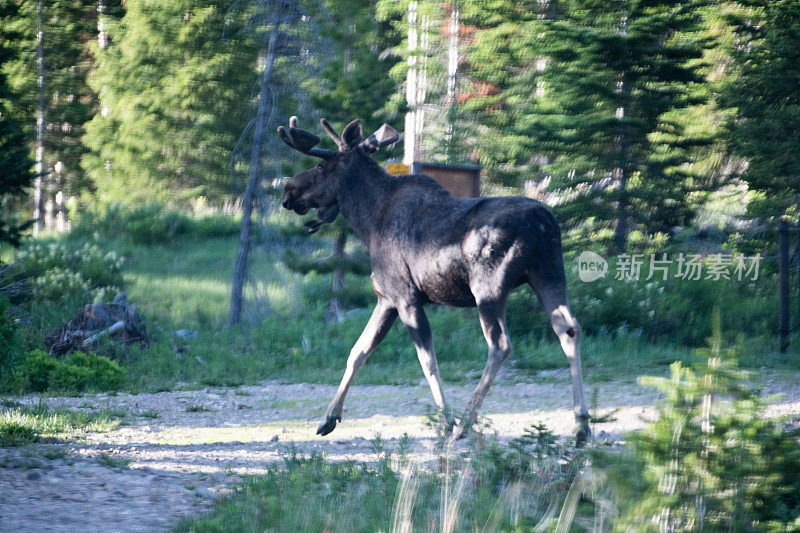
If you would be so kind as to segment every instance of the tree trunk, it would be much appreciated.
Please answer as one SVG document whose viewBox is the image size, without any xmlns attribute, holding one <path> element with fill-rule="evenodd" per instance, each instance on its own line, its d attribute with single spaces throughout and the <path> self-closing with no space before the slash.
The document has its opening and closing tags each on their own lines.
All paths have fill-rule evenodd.
<svg viewBox="0 0 800 533">
<path fill-rule="evenodd" d="M 269 89 L 275 57 L 280 15 L 281 1 L 275 0 L 275 6 L 273 16 L 273 22 L 267 48 L 265 70 L 262 76 L 258 109 L 251 151 L 251 158 L 249 179 L 244 194 L 242 205 L 242 216 L 240 242 L 235 262 L 232 286 L 229 320 L 229 326 L 240 322 L 241 318 L 243 299 L 243 289 L 247 274 L 247 263 L 251 242 L 252 212 L 260 174 L 260 164 L 261 152 L 264 136 L 265 122 L 269 105 Z"/>
<path fill-rule="evenodd" d="M 43 1 L 39 0 L 37 7 L 37 51 L 38 85 L 39 92 L 37 114 L 37 132 L 36 163 L 35 167 L 36 173 L 34 188 L 34 221 L 33 232 L 37 236 L 41 230 L 44 214 L 44 200 L 43 190 L 44 168 L 44 146 L 45 124 L 45 85 L 44 62 L 43 31 Z"/>
<path fill-rule="evenodd" d="M 339 233 L 334 248 L 334 257 L 338 260 L 343 260 L 345 257 L 345 249 L 347 241 L 347 235 L 346 230 L 342 229 Z M 338 266 L 334 271 L 332 291 L 335 299 L 337 294 L 344 286 L 344 282 L 345 270 L 343 266 Z"/>
<path fill-rule="evenodd" d="M 326 322 L 336 321 L 341 323 L 344 319 L 344 315 L 339 297 L 339 293 L 343 288 L 345 284 L 344 282 L 345 270 L 343 266 L 338 266 L 333 273 L 332 297 L 329 303 L 325 318 Z M 333 256 L 338 260 L 343 260 L 345 257 L 345 249 L 347 241 L 347 234 L 345 229 L 342 229 L 338 235 L 335 243 Z"/>
<path fill-rule="evenodd" d="M 625 122 L 628 112 L 628 105 L 627 96 L 629 89 L 626 79 L 627 66 L 619 75 L 617 94 L 619 99 L 619 105 L 617 109 L 617 117 L 620 122 L 618 129 L 618 167 L 619 179 L 618 194 L 616 206 L 616 221 L 614 241 L 614 245 L 617 254 L 623 254 L 626 250 L 629 217 L 627 195 L 629 148 L 627 126 Z M 619 33 L 623 36 L 627 35 L 627 18 L 622 19 Z"/>
</svg>

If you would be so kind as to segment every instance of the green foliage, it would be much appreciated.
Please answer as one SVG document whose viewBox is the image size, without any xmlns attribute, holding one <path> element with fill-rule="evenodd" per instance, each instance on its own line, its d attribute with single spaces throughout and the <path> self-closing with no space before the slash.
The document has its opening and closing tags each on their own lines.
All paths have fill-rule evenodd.
<svg viewBox="0 0 800 533">
<path fill-rule="evenodd" d="M 715 307 L 725 308 L 724 329 L 752 337 L 772 334 L 774 327 L 774 310 L 777 306 L 776 276 L 767 272 L 760 272 L 758 280 L 744 279 L 686 279 L 676 277 L 677 266 L 672 264 L 665 281 L 660 272 L 647 281 L 647 263 L 642 268 L 642 274 L 638 280 L 616 279 L 617 260 L 613 259 L 609 262 L 609 272 L 605 278 L 589 283 L 581 282 L 573 270 L 568 273 L 571 301 L 582 327 L 590 334 L 602 334 L 623 329 L 645 336 L 652 340 L 664 340 L 684 346 L 702 345 L 712 332 L 707 318 Z M 710 261 L 708 257 L 702 262 L 706 268 Z M 649 255 L 644 258 L 645 264 L 649 259 Z"/>
<path fill-rule="evenodd" d="M 383 122 L 389 122 L 398 130 L 402 129 L 396 122 L 403 119 L 398 114 L 404 108 L 398 104 L 399 96 L 397 83 L 388 73 L 398 60 L 391 52 L 399 42 L 399 37 L 391 28 L 389 22 L 376 19 L 376 2 L 369 0 L 361 0 L 344 3 L 329 0 L 325 2 L 330 17 L 321 24 L 322 35 L 334 45 L 333 56 L 324 68 L 321 78 L 308 84 L 308 91 L 315 108 L 336 127 L 341 128 L 352 120 L 361 119 L 366 136 L 379 128 Z M 387 147 L 375 155 L 381 159 L 391 148 Z"/>
<path fill-rule="evenodd" d="M 114 430 L 121 424 L 119 419 L 123 416 L 119 413 L 107 411 L 90 412 L 74 411 L 62 407 L 53 409 L 42 403 L 34 405 L 22 406 L 23 405 L 3 406 L 0 410 L 0 447 L 25 445 L 37 441 L 42 437 L 64 435 L 80 432 L 95 432 Z"/>
<path fill-rule="evenodd" d="M 97 94 L 86 84 L 92 62 L 87 47 L 97 39 L 97 3 L 84 0 L 53 0 L 43 3 L 43 59 L 45 83 L 44 105 L 45 119 L 44 152 L 44 195 L 48 194 L 48 183 L 54 191 L 62 191 L 71 195 L 80 194 L 90 186 L 78 163 L 87 150 L 81 141 L 85 124 L 98 109 Z M 16 34 L 14 46 L 18 53 L 7 69 L 10 82 L 18 96 L 11 113 L 25 124 L 29 141 L 35 129 L 39 95 L 37 63 L 37 2 L 5 2 L 6 6 L 18 6 L 18 11 L 8 25 Z M 108 0 L 108 14 L 118 8 L 118 2 Z"/>
<path fill-rule="evenodd" d="M 548 511 L 561 505 L 584 462 L 584 455 L 555 442 L 553 435 L 544 427 L 536 426 L 523 438 L 506 447 L 493 440 L 472 442 L 467 453 L 461 454 L 441 450 L 437 467 L 431 468 L 413 465 L 403 458 L 404 445 L 402 438 L 395 449 L 378 436 L 373 439 L 373 449 L 379 464 L 371 467 L 362 463 L 331 463 L 320 455 L 300 459 L 293 453 L 285 458 L 285 465 L 271 467 L 265 475 L 247 479 L 230 498 L 219 503 L 209 517 L 184 519 L 177 527 L 177 531 L 209 532 L 262 530 L 266 528 L 283 531 L 377 531 L 400 525 L 413 529 L 464 530 L 483 529 L 489 531 L 527 530 L 537 525 L 556 525 L 556 520 Z M 399 461 L 395 461 L 394 452 L 399 453 Z"/>
<path fill-rule="evenodd" d="M 13 318 L 9 312 L 10 304 L 4 296 L 0 295 L 0 389 L 5 388 L 10 375 L 10 370 L 13 363 L 13 358 L 19 347 L 18 327 Z"/>
<path fill-rule="evenodd" d="M 745 158 L 748 164 L 743 176 L 752 190 L 764 193 L 750 205 L 751 216 L 767 221 L 788 212 L 795 212 L 800 195 L 798 184 L 800 164 L 796 155 L 800 150 L 800 141 L 795 133 L 800 127 L 800 88 L 796 82 L 800 55 L 797 43 L 800 38 L 800 7 L 796 2 L 788 0 L 744 0 L 736 3 L 740 8 L 729 10 L 728 18 L 734 29 L 734 37 L 729 44 L 729 52 L 735 60 L 733 67 L 734 77 L 724 89 L 721 102 L 737 111 L 730 121 L 729 147 L 734 155 Z"/>
<path fill-rule="evenodd" d="M 151 245 L 172 243 L 176 239 L 191 236 L 212 238 L 238 235 L 240 230 L 240 221 L 234 217 L 218 214 L 191 216 L 157 203 L 138 205 L 131 205 L 115 202 L 94 210 L 81 211 L 72 232 L 72 236 L 99 236 L 116 239 L 129 239 L 133 244 Z"/>
<path fill-rule="evenodd" d="M 17 256 L 17 262 L 11 272 L 14 279 L 29 280 L 33 286 L 33 297 L 39 301 L 64 301 L 88 303 L 111 300 L 123 284 L 121 272 L 123 258 L 114 251 L 103 252 L 97 245 L 88 243 L 78 248 L 62 243 L 53 242 L 48 244 L 33 244 L 20 251 Z"/>
<path fill-rule="evenodd" d="M 748 374 L 736 368 L 736 349 L 722 349 L 721 320 L 716 312 L 711 348 L 700 352 L 706 359 L 705 365 L 690 369 L 677 362 L 672 365 L 670 378 L 640 378 L 643 384 L 656 387 L 666 394 L 666 401 L 659 406 L 659 419 L 632 438 L 636 452 L 644 462 L 644 471 L 648 486 L 643 498 L 629 509 L 618 525 L 619 529 L 656 530 L 667 528 L 673 530 L 782 530 L 800 527 L 800 480 L 795 474 L 800 468 L 800 430 L 785 432 L 779 421 L 764 418 L 766 402 L 751 386 Z"/>
<path fill-rule="evenodd" d="M 366 291 L 358 284 L 349 286 L 345 284 L 345 275 L 350 274 L 356 276 L 368 276 L 371 272 L 371 265 L 368 251 L 357 240 L 348 252 L 348 240 L 352 241 L 353 232 L 344 219 L 340 216 L 332 224 L 326 224 L 317 232 L 318 236 L 334 238 L 333 254 L 324 254 L 321 249 L 308 254 L 302 255 L 291 248 L 286 248 L 283 255 L 283 263 L 292 271 L 304 274 L 313 272 L 319 274 L 333 274 L 333 282 L 331 290 L 325 297 L 348 306 L 364 306 L 371 298 L 371 291 Z M 284 233 L 307 236 L 307 232 L 303 226 L 293 226 L 284 229 Z"/>
<path fill-rule="evenodd" d="M 23 117 L 14 114 L 14 108 L 18 95 L 13 92 L 8 81 L 8 75 L 20 54 L 18 47 L 21 32 L 18 23 L 20 5 L 15 2 L 4 2 L 0 7 L 0 177 L 0 245 L 5 242 L 19 243 L 20 232 L 25 226 L 13 215 L 12 206 L 17 198 L 24 197 L 25 188 L 32 183 L 34 175 L 31 171 L 32 162 L 26 145 L 29 139 L 23 128 Z"/>
<path fill-rule="evenodd" d="M 54 359 L 45 352 L 38 350 L 28 353 L 13 369 L 14 380 L 13 389 L 19 392 L 66 392 L 71 393 L 87 391 L 102 391 L 117 390 L 125 383 L 125 372 L 114 362 L 91 353 L 73 352 L 61 360 Z"/>
<path fill-rule="evenodd" d="M 82 160 L 83 167 L 97 185 L 98 198 L 102 203 L 164 200 L 175 203 L 186 203 L 190 195 L 205 194 L 217 201 L 232 192 L 229 168 L 230 156 L 240 135 L 250 101 L 248 97 L 256 54 L 251 42 L 240 38 L 222 39 L 226 13 L 234 2 L 226 1 L 209 3 L 193 0 L 170 2 L 152 2 L 148 0 L 130 0 L 125 3 L 124 16 L 119 20 L 109 20 L 108 29 L 111 45 L 104 50 L 95 49 L 96 65 L 89 84 L 101 97 L 107 113 L 95 115 L 87 125 L 84 142 L 90 152 Z"/>
<path fill-rule="evenodd" d="M 578 0 L 521 6 L 513 2 L 497 2 L 488 10 L 482 2 L 469 3 L 465 12 L 480 28 L 468 55 L 477 84 L 492 87 L 488 95 L 472 98 L 466 105 L 487 128 L 476 148 L 484 165 L 502 182 L 519 186 L 521 178 L 550 181 L 546 189 L 558 199 L 554 210 L 567 227 L 575 227 L 591 216 L 596 227 L 615 227 L 615 248 L 623 251 L 629 229 L 640 228 L 647 232 L 663 231 L 690 221 L 689 193 L 695 188 L 687 148 L 708 142 L 696 129 L 688 133 L 680 113 L 702 97 L 691 88 L 702 81 L 698 65 L 703 43 L 698 32 L 698 9 L 704 2 L 693 0 L 674 2 L 599 2 Z"/>
</svg>

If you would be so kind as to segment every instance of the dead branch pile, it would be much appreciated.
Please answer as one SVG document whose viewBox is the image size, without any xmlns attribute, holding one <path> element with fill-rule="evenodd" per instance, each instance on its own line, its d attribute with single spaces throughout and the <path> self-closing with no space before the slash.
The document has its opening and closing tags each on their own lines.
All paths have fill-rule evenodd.
<svg viewBox="0 0 800 533">
<path fill-rule="evenodd" d="M 146 345 L 149 341 L 144 323 L 139 315 L 135 304 L 129 303 L 125 292 L 119 292 L 111 303 L 105 304 L 90 304 L 86 305 L 83 312 L 78 314 L 60 328 L 46 335 L 45 341 L 52 355 L 62 355 L 75 351 L 86 351 L 101 338 L 108 336 L 114 341 L 127 345 L 136 342 Z"/>
</svg>

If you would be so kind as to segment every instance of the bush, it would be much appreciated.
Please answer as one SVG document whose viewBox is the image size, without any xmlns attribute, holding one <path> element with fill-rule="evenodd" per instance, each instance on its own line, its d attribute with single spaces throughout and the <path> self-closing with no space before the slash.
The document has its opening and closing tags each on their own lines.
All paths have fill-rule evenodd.
<svg viewBox="0 0 800 533">
<path fill-rule="evenodd" d="M 722 350 L 721 320 L 715 316 L 712 348 L 699 353 L 707 358 L 707 364 L 694 369 L 683 367 L 679 361 L 673 364 L 671 378 L 641 378 L 644 384 L 656 387 L 668 396 L 659 408 L 660 418 L 640 433 L 632 435 L 635 452 L 641 461 L 648 485 L 641 499 L 624 512 L 618 526 L 626 530 L 651 530 L 774 531 L 797 530 L 800 526 L 800 435 L 800 430 L 785 432 L 780 422 L 765 418 L 765 401 L 750 387 L 748 374 L 736 368 L 736 349 Z"/>
<path fill-rule="evenodd" d="M 80 213 L 71 233 L 76 236 L 101 236 L 109 238 L 125 238 L 136 244 L 150 245 L 167 244 L 179 237 L 192 236 L 211 238 L 227 237 L 238 235 L 240 231 L 240 222 L 236 217 L 220 214 L 211 214 L 194 218 L 156 203 L 137 206 L 131 206 L 115 203 L 96 211 L 87 210 Z"/>
<path fill-rule="evenodd" d="M 19 252 L 12 274 L 14 279 L 30 279 L 34 289 L 34 297 L 40 301 L 59 301 L 63 300 L 98 301 L 118 292 L 123 283 L 121 269 L 124 259 L 114 251 L 103 252 L 96 244 L 85 243 L 77 249 L 62 243 L 50 243 L 45 245 L 36 243 L 29 246 Z"/>
<path fill-rule="evenodd" d="M 14 388 L 20 392 L 44 392 L 48 390 L 50 386 L 50 375 L 59 367 L 59 362 L 43 351 L 37 350 L 28 353 L 22 361 L 14 367 Z"/>
<path fill-rule="evenodd" d="M 105 358 L 91 353 L 74 352 L 61 361 L 55 359 L 39 349 L 28 353 L 22 362 L 14 367 L 14 387 L 19 393 L 28 392 L 63 392 L 106 391 L 119 389 L 125 382 L 125 373 L 116 363 Z"/>
<path fill-rule="evenodd" d="M 9 372 L 13 362 L 13 356 L 17 352 L 19 343 L 17 330 L 17 326 L 13 318 L 9 313 L 10 303 L 0 294 L 0 389 L 4 384 L 4 382 L 10 374 Z"/>
</svg>

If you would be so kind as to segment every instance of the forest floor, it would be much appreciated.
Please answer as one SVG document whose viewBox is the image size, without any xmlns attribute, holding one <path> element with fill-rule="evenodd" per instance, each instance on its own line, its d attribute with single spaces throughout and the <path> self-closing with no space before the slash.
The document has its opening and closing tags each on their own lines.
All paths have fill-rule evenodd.
<svg viewBox="0 0 800 533">
<path fill-rule="evenodd" d="M 351 387 L 342 421 L 333 433 L 323 438 L 314 433 L 335 390 L 335 386 L 265 382 L 257 386 L 139 394 L 102 394 L 73 397 L 26 397 L 15 401 L 90 412 L 112 410 L 125 413 L 125 424 L 111 431 L 79 434 L 20 447 L 0 448 L 0 531 L 166 531 L 183 516 L 202 514 L 233 490 L 245 475 L 260 474 L 287 455 L 324 453 L 330 461 L 377 461 L 380 450 L 393 451 L 406 433 L 410 438 L 411 459 L 423 463 L 436 457 L 436 434 L 428 423 L 433 401 L 425 381 L 416 386 L 363 385 Z M 541 372 L 534 381 L 520 382 L 513 372 L 502 373 L 483 405 L 483 434 L 495 434 L 502 442 L 521 435 L 534 423 L 543 423 L 557 435 L 572 435 L 571 388 L 567 369 Z M 597 399 L 592 413 L 600 416 L 613 412 L 607 422 L 594 424 L 594 437 L 601 442 L 619 442 L 627 431 L 638 429 L 654 418 L 658 392 L 640 387 L 632 377 L 587 386 L 588 397 Z M 800 376 L 797 372 L 762 370 L 755 374 L 765 394 L 784 394 L 768 408 L 768 415 L 800 418 Z M 473 386 L 446 386 L 447 399 L 455 409 L 464 409 Z"/>
</svg>

